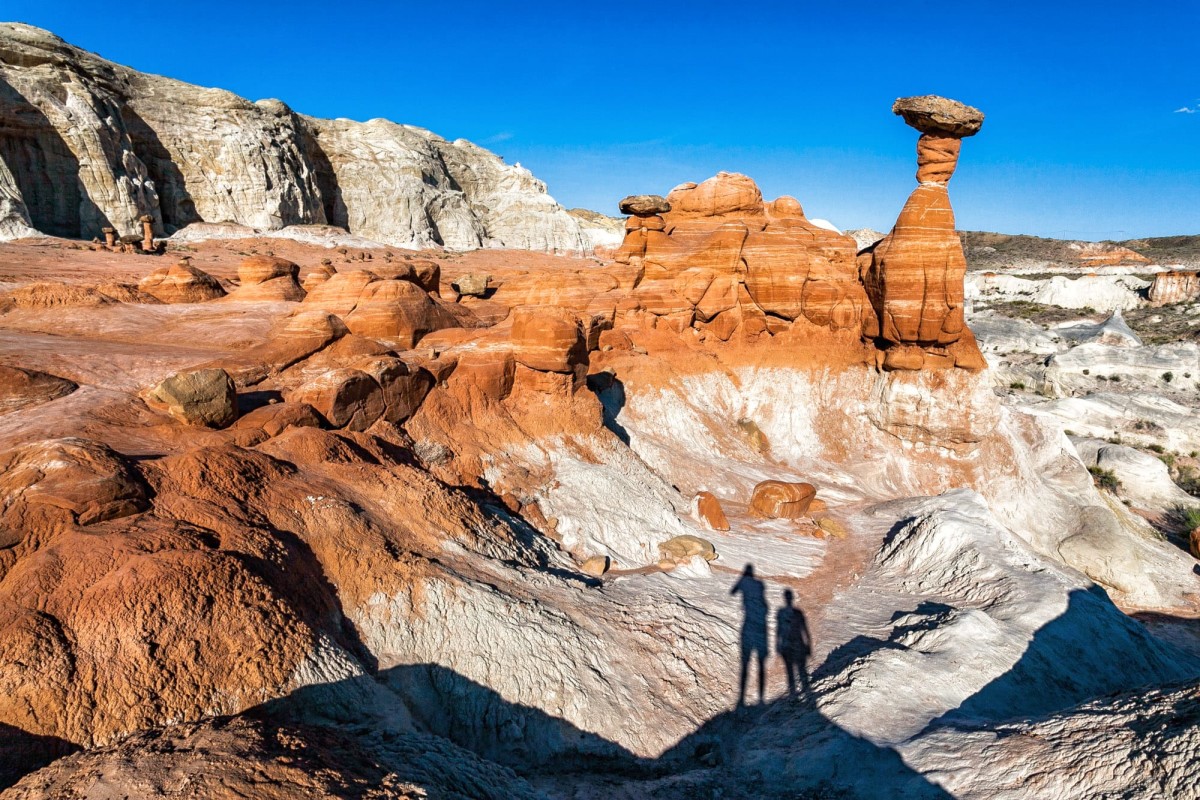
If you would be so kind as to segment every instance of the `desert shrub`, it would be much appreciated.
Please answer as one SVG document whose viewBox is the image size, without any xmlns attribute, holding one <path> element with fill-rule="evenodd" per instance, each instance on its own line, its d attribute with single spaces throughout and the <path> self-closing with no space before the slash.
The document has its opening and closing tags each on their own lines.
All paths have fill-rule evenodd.
<svg viewBox="0 0 1200 800">
<path fill-rule="evenodd" d="M 1200 527 L 1200 506 L 1187 506 L 1180 504 L 1172 508 L 1168 513 L 1169 521 L 1181 531 L 1185 533 Z"/>
<path fill-rule="evenodd" d="M 1121 376 L 1117 375 L 1114 375 L 1110 376 L 1109 380 L 1115 382 L 1119 382 L 1122 380 Z"/>
<path fill-rule="evenodd" d="M 1162 430 L 1161 426 L 1152 420 L 1140 419 L 1134 423 L 1133 428 L 1134 430 L 1143 431 L 1153 431 Z"/>
<path fill-rule="evenodd" d="M 1164 448 L 1161 444 L 1154 443 L 1147 446 L 1147 450 L 1148 449 L 1155 453 L 1160 454 L 1164 453 Z"/>
<path fill-rule="evenodd" d="M 1179 466 L 1173 478 L 1176 484 L 1185 492 L 1195 497 L 1200 497 L 1200 474 L 1195 467 L 1183 465 L 1185 466 Z"/>
<path fill-rule="evenodd" d="M 1162 374 L 1161 378 L 1164 382 L 1169 383 L 1173 380 L 1174 376 L 1171 371 L 1167 371 Z"/>
<path fill-rule="evenodd" d="M 1107 470 L 1094 465 L 1088 467 L 1088 471 L 1092 476 L 1094 484 L 1101 489 L 1113 493 L 1119 490 L 1121 483 L 1112 470 Z"/>
<path fill-rule="evenodd" d="M 1082 374 L 1086 376 L 1086 375 L 1090 375 L 1090 369 L 1086 368 L 1082 370 Z"/>
<path fill-rule="evenodd" d="M 1014 381 L 1009 384 L 1009 388 L 1013 390 L 1024 390 L 1026 387 L 1025 383 L 1021 381 Z"/>
</svg>

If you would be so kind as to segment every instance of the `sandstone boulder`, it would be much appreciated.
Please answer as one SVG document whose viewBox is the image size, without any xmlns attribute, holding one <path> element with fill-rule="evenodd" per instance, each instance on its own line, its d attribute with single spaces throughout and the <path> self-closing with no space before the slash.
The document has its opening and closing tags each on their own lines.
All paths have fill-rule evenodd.
<svg viewBox="0 0 1200 800">
<path fill-rule="evenodd" d="M 88 525 L 137 513 L 149 507 L 149 492 L 144 482 L 133 467 L 121 454 L 98 442 L 76 438 L 64 438 L 33 443 L 0 455 L 0 548 L 10 547 L 21 541 L 29 532 L 48 529 L 55 523 L 67 522 Z"/>
<path fill-rule="evenodd" d="M 398 358 L 383 357 L 370 359 L 357 365 L 359 369 L 371 376 L 382 388 L 385 409 L 382 417 L 389 422 L 398 424 L 407 420 L 419 407 L 434 384 L 433 375 L 427 370 L 418 366 L 412 366 Z"/>
<path fill-rule="evenodd" d="M 484 297 L 487 293 L 491 282 L 491 276 L 483 273 L 469 273 L 458 278 L 451 282 L 451 287 L 462 296 Z"/>
<path fill-rule="evenodd" d="M 684 533 L 659 544 L 657 548 L 660 556 L 659 565 L 665 569 L 671 569 L 679 565 L 688 563 L 693 558 L 698 556 L 706 561 L 714 561 L 718 555 L 712 543 L 705 539 Z"/>
<path fill-rule="evenodd" d="M 234 299 L 244 301 L 275 302 L 300 302 L 307 294 L 298 281 L 299 267 L 294 263 L 281 258 L 262 255 L 255 255 L 243 259 L 238 270 L 240 285 L 230 296 Z"/>
<path fill-rule="evenodd" d="M 21 409 L 41 404 L 71 394 L 79 387 L 72 381 L 40 371 L 0 365 L 0 415 L 8 414 Z"/>
<path fill-rule="evenodd" d="M 723 171 L 699 184 L 686 183 L 676 187 L 668 194 L 666 201 L 673 216 L 693 216 L 708 217 L 741 214 L 761 215 L 763 211 L 763 200 L 761 192 L 753 180 L 745 175 Z"/>
<path fill-rule="evenodd" d="M 236 428 L 256 428 L 262 430 L 268 437 L 274 437 L 291 427 L 321 427 L 322 419 L 313 407 L 307 403 L 279 402 L 262 406 L 243 415 L 236 422 Z"/>
<path fill-rule="evenodd" d="M 236 386 L 226 370 L 215 368 L 177 372 L 160 382 L 144 395 L 147 405 L 165 411 L 174 418 L 186 424 L 223 429 L 237 418 Z"/>
<path fill-rule="evenodd" d="M 667 199 L 658 195 L 643 195 L 627 196 L 619 202 L 619 209 L 622 214 L 631 215 L 637 217 L 650 217 L 666 213 L 671 210 L 671 206 Z"/>
<path fill-rule="evenodd" d="M 185 262 L 180 262 L 174 265 L 156 269 L 138 283 L 139 290 L 154 297 L 164 303 L 195 303 L 204 302 L 225 296 L 226 292 L 215 278 Z"/>
<path fill-rule="evenodd" d="M 564 308 L 523 306 L 513 310 L 512 342 L 515 360 L 531 369 L 548 372 L 573 373 L 578 366 L 588 364 L 587 339 L 582 322 L 576 313 Z"/>
<path fill-rule="evenodd" d="M 358 431 L 366 430 L 385 413 L 385 400 L 383 390 L 373 377 L 362 371 L 354 369 L 336 369 L 323 374 L 290 393 L 287 398 L 289 402 L 310 404 L 332 427 Z"/>
<path fill-rule="evenodd" d="M 336 273 L 314 288 L 304 299 L 304 304 L 344 317 L 353 311 L 366 287 L 370 284 L 379 280 L 377 275 L 367 270 L 354 270 Z"/>
<path fill-rule="evenodd" d="M 769 519 L 783 518 L 788 519 L 800 518 L 808 513 L 810 505 L 816 494 L 816 489 L 812 484 L 800 482 L 788 482 L 768 480 L 755 485 L 750 504 L 749 511 L 752 516 Z"/>
<path fill-rule="evenodd" d="M 710 492 L 702 491 L 696 494 L 693 500 L 692 508 L 694 517 L 709 530 L 718 531 L 727 531 L 731 528 L 718 498 Z"/>
<path fill-rule="evenodd" d="M 298 265 L 285 259 L 264 255 L 252 255 L 243 259 L 238 268 L 238 276 L 242 286 L 264 283 L 275 278 L 284 277 L 298 278 L 299 272 Z"/>
<path fill-rule="evenodd" d="M 401 280 L 385 280 L 372 282 L 364 288 L 351 312 L 344 317 L 347 328 L 357 335 L 385 340 L 402 349 L 411 349 L 425 335 L 433 331 L 458 326 L 455 318 L 439 305 L 418 284 Z M 334 278 L 325 285 L 333 284 Z"/>
<path fill-rule="evenodd" d="M 1148 292 L 1148 296 L 1152 305 L 1159 306 L 1183 302 L 1189 302 L 1200 298 L 1200 273 L 1192 272 L 1171 271 L 1157 273 L 1154 277 Z"/>
<path fill-rule="evenodd" d="M 608 572 L 611 566 L 611 559 L 605 555 L 598 555 L 587 558 L 580 563 L 579 568 L 582 573 L 595 577 L 599 577 Z"/>
<path fill-rule="evenodd" d="M 893 113 L 902 116 L 907 124 L 924 133 L 959 138 L 972 136 L 979 132 L 984 120 L 984 114 L 978 109 L 950 99 L 934 95 L 899 98 L 893 104 Z"/>
<path fill-rule="evenodd" d="M 326 259 L 322 264 L 312 269 L 305 277 L 302 286 L 306 293 L 311 293 L 319 286 L 324 283 L 337 273 L 333 266 Z"/>
</svg>

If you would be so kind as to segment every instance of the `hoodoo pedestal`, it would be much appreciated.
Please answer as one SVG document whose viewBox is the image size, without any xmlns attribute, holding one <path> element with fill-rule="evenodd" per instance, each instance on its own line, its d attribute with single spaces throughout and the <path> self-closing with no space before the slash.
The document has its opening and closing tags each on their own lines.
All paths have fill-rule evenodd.
<svg viewBox="0 0 1200 800">
<path fill-rule="evenodd" d="M 919 369 L 925 366 L 956 366 L 977 370 L 986 365 L 964 320 L 964 280 L 966 264 L 946 186 L 957 164 L 962 138 L 976 134 L 985 116 L 978 109 L 938 96 L 898 98 L 892 110 L 922 134 L 917 145 L 919 185 L 909 197 L 890 234 L 859 257 L 863 283 L 874 314 L 864 316 L 864 335 L 883 349 L 885 369 Z"/>
</svg>

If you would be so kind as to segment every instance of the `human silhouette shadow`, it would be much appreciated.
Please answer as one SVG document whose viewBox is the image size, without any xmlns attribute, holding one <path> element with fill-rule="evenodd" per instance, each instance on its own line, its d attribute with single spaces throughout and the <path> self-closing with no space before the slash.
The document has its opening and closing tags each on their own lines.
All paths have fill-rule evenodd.
<svg viewBox="0 0 1200 800">
<path fill-rule="evenodd" d="M 811 638 L 806 619 L 802 609 L 795 605 L 794 594 L 790 588 L 783 591 L 784 604 L 776 613 L 776 651 L 783 661 L 785 666 L 789 696 L 796 696 L 798 683 L 803 689 L 805 697 L 811 696 L 811 688 L 808 674 L 807 663 L 812 651 Z"/>
<path fill-rule="evenodd" d="M 746 706 L 746 694 L 750 661 L 757 658 L 757 673 L 758 703 L 763 705 L 765 697 L 765 663 L 768 653 L 767 618 L 767 607 L 764 582 L 755 577 L 753 565 L 747 563 L 741 576 L 729 592 L 734 595 L 740 594 L 742 599 L 743 617 L 740 639 L 740 675 L 738 707 Z"/>
</svg>

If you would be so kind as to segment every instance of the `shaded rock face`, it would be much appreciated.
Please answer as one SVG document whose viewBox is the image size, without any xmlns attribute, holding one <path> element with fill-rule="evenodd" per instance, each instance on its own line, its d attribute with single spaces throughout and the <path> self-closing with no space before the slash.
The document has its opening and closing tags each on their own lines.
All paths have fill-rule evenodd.
<svg viewBox="0 0 1200 800">
<path fill-rule="evenodd" d="M 134 514 L 148 507 L 149 492 L 141 477 L 121 455 L 101 443 L 77 438 L 66 438 L 35 443 L 0 455 L 0 539 L 0 549 L 20 543 L 29 532 L 45 533 L 70 523 L 85 526 Z"/>
<path fill-rule="evenodd" d="M 51 401 L 74 392 L 78 387 L 75 382 L 44 372 L 0 365 L 0 416 L 28 407 Z"/>
<path fill-rule="evenodd" d="M 981 127 L 984 115 L 976 109 L 944 98 L 929 96 L 898 99 L 892 109 L 922 133 L 917 146 L 919 185 L 906 202 L 891 233 L 859 256 L 864 287 L 874 314 L 865 316 L 864 334 L 886 350 L 885 365 L 893 369 L 919 369 L 925 366 L 957 366 L 973 369 L 983 368 L 983 360 L 964 321 L 964 278 L 967 267 L 946 186 L 957 164 L 962 137 L 974 135 Z"/>
<path fill-rule="evenodd" d="M 69 45 L 46 31 L 12 22 L 0 26 L 0 237 L 7 239 L 37 234 L 91 238 L 112 226 L 120 234 L 142 234 L 140 217 L 150 215 L 155 234 L 169 234 L 195 222 L 232 222 L 269 231 L 297 224 L 334 224 L 369 239 L 414 248 L 443 245 L 449 248 L 511 247 L 577 253 L 587 248 L 577 223 L 531 173 L 465 141 L 449 142 L 425 130 L 376 119 L 366 123 L 320 120 L 298 115 L 278 100 L 249 101 L 218 89 L 207 89 L 125 68 Z"/>
</svg>

